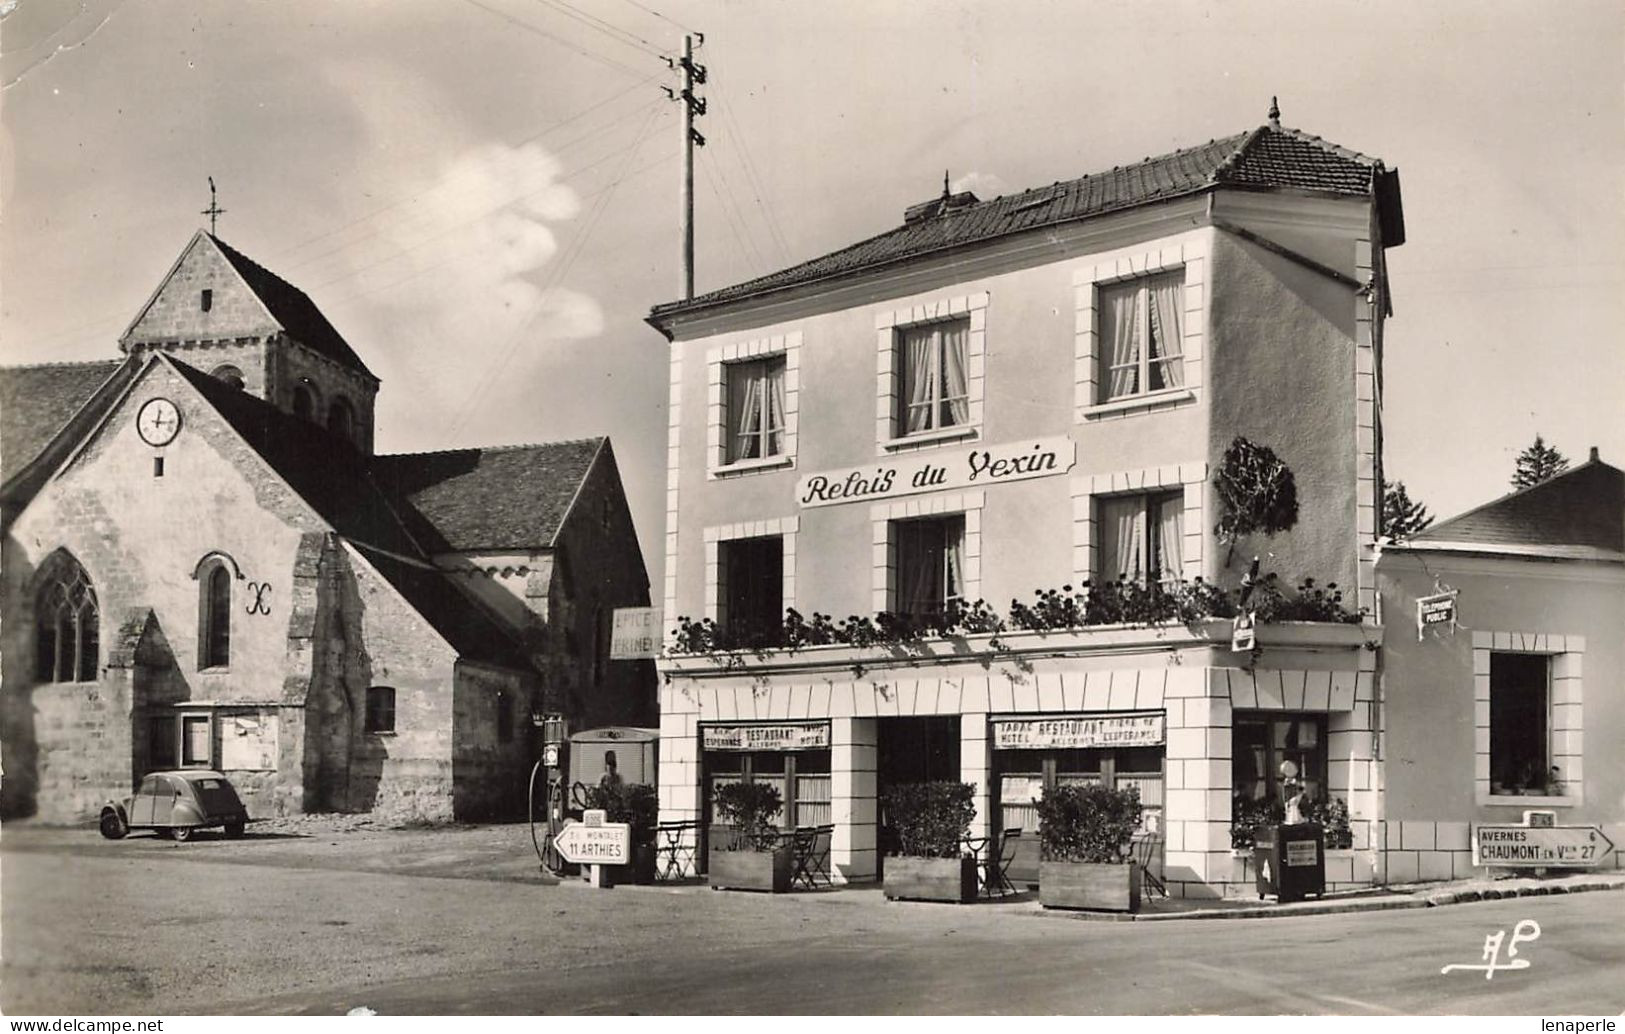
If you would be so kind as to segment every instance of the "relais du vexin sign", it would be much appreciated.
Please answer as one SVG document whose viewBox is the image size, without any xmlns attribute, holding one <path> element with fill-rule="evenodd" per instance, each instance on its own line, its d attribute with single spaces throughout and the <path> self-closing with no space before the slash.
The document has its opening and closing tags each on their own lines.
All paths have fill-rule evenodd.
<svg viewBox="0 0 1625 1034">
<path fill-rule="evenodd" d="M 809 474 L 797 481 L 797 500 L 803 508 L 859 502 L 870 502 L 935 491 L 977 488 L 995 484 L 1065 474 L 1076 462 L 1076 448 L 1071 439 L 1063 436 L 945 452 L 934 450 L 897 456 L 868 465 Z"/>
</svg>

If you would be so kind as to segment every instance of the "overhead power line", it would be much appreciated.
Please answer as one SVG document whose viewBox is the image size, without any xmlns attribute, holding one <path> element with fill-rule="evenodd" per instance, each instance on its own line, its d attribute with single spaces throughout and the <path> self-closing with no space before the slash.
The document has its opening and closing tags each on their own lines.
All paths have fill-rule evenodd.
<svg viewBox="0 0 1625 1034">
<path fill-rule="evenodd" d="M 646 72 L 631 67 L 617 60 L 581 47 L 565 38 L 478 0 L 463 0 L 467 3 L 485 11 L 524 30 L 551 40 L 584 57 L 637 78 L 643 76 Z"/>
<path fill-rule="evenodd" d="M 642 37 L 584 11 L 565 0 L 538 0 L 536 1 L 558 10 L 563 14 L 597 31 L 618 42 L 657 57 L 664 57 L 674 51 L 664 50 L 652 42 Z"/>
<path fill-rule="evenodd" d="M 638 9 L 663 20 L 686 33 L 692 34 L 695 30 L 671 18 L 657 10 L 648 7 L 636 0 L 624 0 L 630 5 Z"/>
</svg>

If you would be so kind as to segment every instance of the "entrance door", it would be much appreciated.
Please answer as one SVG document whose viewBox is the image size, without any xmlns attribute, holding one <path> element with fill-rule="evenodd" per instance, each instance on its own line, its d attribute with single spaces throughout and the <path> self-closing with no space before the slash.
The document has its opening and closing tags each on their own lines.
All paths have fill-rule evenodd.
<svg viewBox="0 0 1625 1034">
<path fill-rule="evenodd" d="M 958 715 L 878 719 L 877 788 L 882 802 L 888 787 L 912 783 L 960 780 L 961 722 Z M 877 802 L 878 828 L 877 877 L 883 877 L 884 856 L 897 850 L 896 837 L 888 823 L 883 804 Z"/>
</svg>

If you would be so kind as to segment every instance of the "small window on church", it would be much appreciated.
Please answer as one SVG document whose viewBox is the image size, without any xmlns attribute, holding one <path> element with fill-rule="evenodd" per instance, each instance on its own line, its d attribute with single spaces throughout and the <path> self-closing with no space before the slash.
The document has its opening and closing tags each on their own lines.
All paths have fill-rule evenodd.
<svg viewBox="0 0 1625 1034">
<path fill-rule="evenodd" d="M 330 431 L 348 441 L 354 441 L 354 411 L 348 400 L 341 396 L 334 399 L 329 409 L 328 416 L 328 427 Z"/>
<path fill-rule="evenodd" d="M 216 562 L 200 582 L 199 639 L 199 669 L 225 667 L 229 665 L 230 653 L 230 621 L 231 575 L 224 564 Z"/>
<path fill-rule="evenodd" d="M 314 397 L 309 388 L 301 384 L 294 387 L 292 397 L 292 409 L 295 416 L 308 420 L 313 419 L 315 407 Z"/>
<path fill-rule="evenodd" d="M 369 733 L 393 733 L 395 729 L 395 690 L 391 687 L 374 686 L 367 689 L 365 701 L 364 730 Z"/>
<path fill-rule="evenodd" d="M 210 373 L 213 377 L 229 386 L 240 390 L 244 388 L 245 382 L 243 373 L 237 366 L 227 364 L 217 367 Z"/>
<path fill-rule="evenodd" d="M 212 289 L 202 289 L 201 294 L 200 303 L 202 311 L 209 312 L 212 308 Z"/>
</svg>

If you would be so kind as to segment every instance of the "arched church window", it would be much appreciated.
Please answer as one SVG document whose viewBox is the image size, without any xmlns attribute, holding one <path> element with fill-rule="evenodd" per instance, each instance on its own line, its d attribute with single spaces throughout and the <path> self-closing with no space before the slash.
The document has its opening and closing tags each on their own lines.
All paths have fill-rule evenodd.
<svg viewBox="0 0 1625 1034">
<path fill-rule="evenodd" d="M 308 420 L 314 420 L 316 412 L 316 395 L 308 383 L 302 383 L 294 386 L 292 397 L 292 410 L 295 416 Z"/>
<path fill-rule="evenodd" d="M 228 666 L 230 658 L 230 624 L 231 574 L 224 563 L 215 560 L 209 567 L 206 574 L 200 578 L 199 633 L 199 669 Z"/>
<path fill-rule="evenodd" d="M 235 366 L 228 364 L 217 367 L 211 372 L 211 376 L 231 387 L 241 390 L 245 385 L 245 380 L 242 370 Z"/>
<path fill-rule="evenodd" d="M 99 609 L 94 591 L 83 568 L 63 552 L 50 560 L 36 598 L 37 639 L 36 676 L 41 682 L 86 682 L 96 680 L 99 660 Z"/>
<path fill-rule="evenodd" d="M 328 413 L 328 429 L 348 441 L 354 441 L 355 416 L 353 408 L 348 400 L 342 396 L 334 397 Z"/>
</svg>

